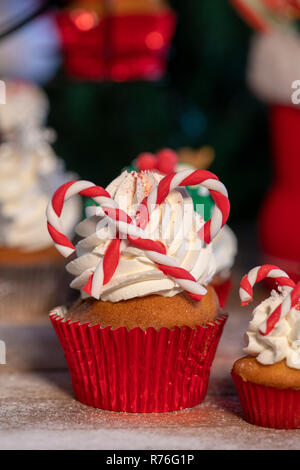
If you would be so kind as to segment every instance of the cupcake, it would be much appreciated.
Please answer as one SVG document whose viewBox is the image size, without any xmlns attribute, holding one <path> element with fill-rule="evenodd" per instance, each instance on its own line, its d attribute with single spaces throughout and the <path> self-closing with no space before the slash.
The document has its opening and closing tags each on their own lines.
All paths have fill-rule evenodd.
<svg viewBox="0 0 300 470">
<path fill-rule="evenodd" d="M 32 127 L 39 128 L 44 124 L 48 113 L 49 107 L 47 96 L 41 88 L 29 82 L 18 80 L 5 79 L 6 99 L 6 104 L 0 107 L 0 132 L 1 140 L 4 141 L 15 139 L 19 132 Z"/>
<path fill-rule="evenodd" d="M 64 267 L 66 261 L 54 248 L 46 226 L 45 211 L 49 197 L 58 186 L 75 176 L 65 171 L 61 160 L 56 157 L 49 144 L 45 139 L 45 130 L 36 129 L 32 128 L 25 141 L 8 142 L 0 144 L 0 304 L 0 322 L 26 322 L 45 318 L 50 308 L 65 299 L 68 292 L 68 283 Z M 81 204 L 80 197 L 76 197 L 67 204 L 63 227 L 68 235 L 72 237 L 74 224 L 81 219 Z"/>
<path fill-rule="evenodd" d="M 205 398 L 211 366 L 226 318 L 220 311 L 218 299 L 213 288 L 209 284 L 215 273 L 215 261 L 210 239 L 216 235 L 204 222 L 203 218 L 194 210 L 192 200 L 184 188 L 175 186 L 193 180 L 194 184 L 203 180 L 221 192 L 221 208 L 213 215 L 219 219 L 222 212 L 224 224 L 230 212 L 226 189 L 212 173 L 187 171 L 163 178 L 155 172 L 124 172 L 105 189 L 88 182 L 78 182 L 71 186 L 63 186 L 55 193 L 47 211 L 49 230 L 58 249 L 68 257 L 75 249 L 61 230 L 61 211 L 69 197 L 78 192 L 93 199 L 99 206 L 86 207 L 87 218 L 77 225 L 76 230 L 81 239 L 76 246 L 76 257 L 68 263 L 67 269 L 74 277 L 70 287 L 80 290 L 80 298 L 69 308 L 63 306 L 52 310 L 50 317 L 64 351 L 77 399 L 88 405 L 109 410 L 135 412 L 159 412 L 177 410 L 197 405 Z M 204 230 L 206 242 L 199 235 Z"/>
<path fill-rule="evenodd" d="M 289 278 L 287 274 L 275 266 L 265 265 L 253 269 L 242 279 L 240 293 L 243 304 L 247 304 L 252 298 L 252 287 L 254 283 L 266 277 L 275 278 L 278 285 L 278 291 L 273 290 L 270 296 L 255 308 L 246 335 L 248 344 L 244 351 L 247 355 L 235 362 L 232 371 L 232 375 L 242 406 L 245 418 L 249 423 L 270 428 L 285 429 L 300 428 L 300 286 L 300 282 L 295 286 L 294 282 Z"/>
<path fill-rule="evenodd" d="M 132 169 L 156 171 L 162 175 L 175 171 L 186 169 L 199 169 L 208 168 L 214 160 L 214 152 L 212 148 L 208 146 L 204 146 L 196 150 L 189 148 L 180 148 L 177 153 L 169 149 L 164 149 L 160 151 L 155 155 L 148 153 L 142 153 L 133 161 L 130 167 Z M 237 252 L 237 240 L 232 230 L 227 225 L 212 242 L 216 261 L 216 272 L 212 282 L 218 296 L 221 307 L 225 307 L 232 286 L 231 275 L 231 271 Z M 199 186 L 190 186 L 186 188 L 192 199 L 195 210 L 203 216 L 205 221 L 209 220 L 214 206 L 214 202 L 207 188 Z"/>
</svg>

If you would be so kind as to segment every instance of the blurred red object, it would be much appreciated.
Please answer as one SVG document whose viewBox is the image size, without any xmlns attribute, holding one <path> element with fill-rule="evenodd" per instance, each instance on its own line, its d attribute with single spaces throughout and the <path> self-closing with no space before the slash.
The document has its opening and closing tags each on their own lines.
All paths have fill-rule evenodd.
<svg viewBox="0 0 300 470">
<path fill-rule="evenodd" d="M 267 195 L 261 209 L 259 230 L 263 253 L 263 262 L 277 265 L 288 273 L 295 282 L 300 281 L 300 185 L 299 181 L 300 167 L 300 110 L 294 107 L 281 105 L 271 107 L 270 117 L 271 131 L 271 141 L 273 146 L 274 164 L 274 182 Z"/>
<path fill-rule="evenodd" d="M 151 2 L 147 1 L 138 5 L 130 1 L 126 9 L 126 0 L 119 7 L 117 2 L 101 2 L 97 5 L 87 1 L 88 8 L 69 7 L 57 13 L 57 20 L 60 32 L 65 68 L 69 76 L 76 78 L 104 81 L 157 80 L 165 74 L 167 54 L 175 29 L 175 16 L 171 9 L 163 4 L 159 7 L 160 2 L 155 1 L 155 8 L 151 8 Z"/>
<path fill-rule="evenodd" d="M 231 277 L 221 283 L 216 284 L 212 283 L 218 297 L 220 305 L 221 308 L 225 308 L 227 303 L 232 286 L 232 281 Z"/>
<path fill-rule="evenodd" d="M 163 174 L 168 174 L 176 170 L 176 166 L 178 163 L 178 158 L 177 153 L 170 149 L 161 149 L 156 155 L 149 153 L 145 152 L 140 154 L 135 161 L 135 165 L 139 171 L 152 170 L 156 169 L 158 171 Z"/>
</svg>

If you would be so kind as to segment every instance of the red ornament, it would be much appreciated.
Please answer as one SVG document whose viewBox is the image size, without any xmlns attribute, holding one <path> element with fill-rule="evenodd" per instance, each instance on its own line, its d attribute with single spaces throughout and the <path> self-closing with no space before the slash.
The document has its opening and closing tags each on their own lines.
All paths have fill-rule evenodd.
<svg viewBox="0 0 300 470">
<path fill-rule="evenodd" d="M 141 171 L 148 170 L 152 170 L 156 168 L 156 157 L 154 154 L 150 153 L 143 153 L 139 155 L 137 161 L 138 170 Z"/>
<path fill-rule="evenodd" d="M 139 171 L 148 170 L 152 170 L 156 169 L 158 171 L 163 174 L 168 174 L 173 172 L 176 168 L 178 162 L 178 158 L 177 153 L 170 149 L 164 149 L 160 151 L 155 155 L 150 153 L 143 153 L 138 156 L 135 164 L 138 170 Z"/>
<path fill-rule="evenodd" d="M 94 10 L 92 2 L 86 2 L 87 8 L 68 8 L 58 13 L 57 18 L 61 39 L 66 71 L 70 76 L 85 79 L 119 81 L 142 80 L 157 80 L 164 75 L 166 67 L 166 57 L 175 28 L 175 16 L 171 9 L 163 5 L 159 8 L 146 9 L 142 10 L 140 5 L 136 14 L 129 5 L 125 8 L 127 4 L 126 0 L 122 0 L 122 4 L 117 2 L 100 2 L 95 5 Z"/>
<path fill-rule="evenodd" d="M 178 160 L 177 154 L 172 150 L 168 149 L 164 149 L 157 153 L 157 168 L 161 173 L 166 174 L 173 172 L 177 164 Z"/>
</svg>

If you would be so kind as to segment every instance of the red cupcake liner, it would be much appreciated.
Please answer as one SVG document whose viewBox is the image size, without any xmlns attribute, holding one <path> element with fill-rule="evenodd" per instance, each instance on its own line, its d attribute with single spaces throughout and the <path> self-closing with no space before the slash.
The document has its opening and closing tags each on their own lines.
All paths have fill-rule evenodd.
<svg viewBox="0 0 300 470">
<path fill-rule="evenodd" d="M 232 286 L 232 280 L 233 279 L 229 278 L 224 281 L 224 282 L 216 284 L 212 284 L 217 294 L 221 308 L 225 308 Z"/>
<path fill-rule="evenodd" d="M 110 327 L 102 328 L 98 325 L 82 324 L 63 319 L 63 310 L 57 309 L 50 313 L 50 318 L 62 346 L 71 376 L 75 395 L 79 401 L 87 405 L 107 410 L 133 412 L 162 412 L 178 410 L 195 406 L 205 398 L 212 363 L 227 316 L 223 315 L 203 326 L 198 326 L 194 329 L 187 327 L 170 329 L 163 327 L 158 331 L 151 327 L 144 331 L 138 327 L 128 330 L 123 327 L 114 330 Z"/>
<path fill-rule="evenodd" d="M 300 428 L 300 390 L 286 389 L 279 389 L 244 381 L 240 376 L 232 373 L 232 377 L 239 396 L 246 421 L 255 425 L 269 428 L 282 429 L 296 429 Z"/>
</svg>

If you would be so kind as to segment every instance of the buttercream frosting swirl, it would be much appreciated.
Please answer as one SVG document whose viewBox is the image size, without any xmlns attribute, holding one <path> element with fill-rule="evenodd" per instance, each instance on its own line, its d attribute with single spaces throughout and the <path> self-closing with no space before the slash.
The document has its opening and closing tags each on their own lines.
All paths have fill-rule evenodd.
<svg viewBox="0 0 300 470">
<path fill-rule="evenodd" d="M 288 314 L 279 321 L 276 326 L 268 335 L 264 336 L 259 332 L 261 326 L 270 316 L 277 306 L 281 304 L 283 300 L 289 291 L 287 288 L 279 286 L 278 288 L 279 292 L 273 290 L 270 297 L 257 306 L 253 312 L 253 317 L 249 324 L 246 336 L 248 344 L 244 351 L 251 356 L 256 356 L 257 361 L 265 365 L 269 365 L 285 360 L 288 367 L 300 369 L 300 312 L 295 307 L 290 310 Z"/>
<path fill-rule="evenodd" d="M 62 184 L 74 178 L 72 174 L 65 171 L 62 161 L 56 157 L 49 143 L 41 140 L 34 150 L 30 145 L 24 147 L 16 143 L 4 143 L 0 145 L 0 246 L 20 249 L 24 251 L 34 251 L 43 249 L 52 246 L 52 241 L 47 229 L 45 212 L 49 198 L 54 191 Z M 81 217 L 81 202 L 79 197 L 76 197 L 66 203 L 64 221 L 64 228 L 71 237 L 73 228 Z"/>
<path fill-rule="evenodd" d="M 230 270 L 233 266 L 235 257 L 237 253 L 237 240 L 235 235 L 228 225 L 225 225 L 223 228 L 212 241 L 212 248 L 215 256 L 216 264 L 216 274 L 220 275 L 221 277 L 226 278 L 230 275 Z"/>
<path fill-rule="evenodd" d="M 230 275 L 230 270 L 234 263 L 235 257 L 237 253 L 237 239 L 231 228 L 226 224 L 222 229 L 212 241 L 212 248 L 214 253 L 216 266 L 216 273 L 226 280 Z M 184 163 L 178 163 L 176 169 L 176 170 L 191 169 L 194 167 L 190 164 Z M 205 197 L 209 197 L 209 192 L 207 188 L 199 186 L 198 189 L 198 194 Z"/>
<path fill-rule="evenodd" d="M 183 188 L 178 188 L 170 193 L 163 204 L 155 208 L 145 231 L 147 238 L 161 241 L 166 247 L 168 255 L 175 258 L 178 263 L 192 274 L 200 283 L 205 285 L 209 283 L 215 272 L 215 263 L 211 245 L 204 246 L 197 233 L 204 223 L 203 218 L 193 210 L 193 201 Z M 120 259 L 113 277 L 108 284 L 104 285 L 100 296 L 101 300 L 116 302 L 126 299 L 154 294 L 166 296 L 172 296 L 182 291 L 176 280 L 165 276 L 145 255 L 143 251 L 132 246 L 123 239 Z M 83 238 L 76 246 L 77 257 L 67 265 L 67 270 L 76 277 L 71 283 L 71 287 L 81 290 L 82 298 L 86 295 L 82 289 L 103 256 L 112 236 L 111 227 L 102 223 L 106 220 L 97 215 L 97 207 L 87 207 L 87 213 L 88 217 L 76 227 L 76 232 Z M 106 188 L 110 195 L 130 217 L 134 217 L 138 206 L 162 177 L 159 173 L 153 172 L 129 173 L 125 171 Z"/>
</svg>

